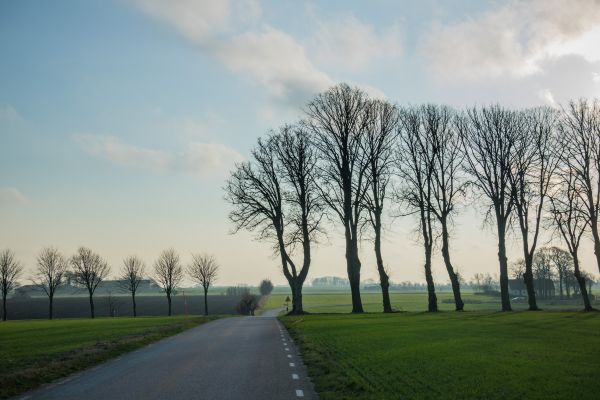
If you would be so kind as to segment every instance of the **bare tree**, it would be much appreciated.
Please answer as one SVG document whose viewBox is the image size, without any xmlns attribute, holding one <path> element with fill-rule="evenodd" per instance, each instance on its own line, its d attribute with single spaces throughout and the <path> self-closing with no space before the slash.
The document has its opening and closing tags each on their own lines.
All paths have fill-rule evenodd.
<svg viewBox="0 0 600 400">
<path fill-rule="evenodd" d="M 533 261 L 540 231 L 540 224 L 545 210 L 544 206 L 558 162 L 558 157 L 555 156 L 557 143 L 555 134 L 556 120 L 556 112 L 549 107 L 527 110 L 527 121 L 518 135 L 513 151 L 514 155 L 512 167 L 509 175 L 515 212 L 522 240 L 522 246 L 525 268 L 523 279 L 527 290 L 529 310 L 534 311 L 539 309 L 537 305 L 533 276 Z"/>
<path fill-rule="evenodd" d="M 120 277 L 121 281 L 122 289 L 129 292 L 132 298 L 133 316 L 137 317 L 136 297 L 136 293 L 145 273 L 145 265 L 142 260 L 135 256 L 131 256 L 124 259 Z"/>
<path fill-rule="evenodd" d="M 511 169 L 515 162 L 515 145 L 520 133 L 523 129 L 524 119 L 522 113 L 505 109 L 497 106 L 470 109 L 457 120 L 457 126 L 466 157 L 464 165 L 466 170 L 472 177 L 471 184 L 491 202 L 487 215 L 488 219 L 492 214 L 495 218 L 498 240 L 498 253 L 500 272 L 500 286 L 502 307 L 502 311 L 511 311 L 508 283 L 508 262 L 506 252 L 506 237 L 514 204 L 510 182 Z"/>
<path fill-rule="evenodd" d="M 93 295 L 98 286 L 108 275 L 110 270 L 106 262 L 97 254 L 90 249 L 85 247 L 80 247 L 75 255 L 71 259 L 71 263 L 73 270 L 75 279 L 77 283 L 85 286 L 88 291 L 91 318 L 95 318 L 95 313 Z"/>
<path fill-rule="evenodd" d="M 549 249 L 549 255 L 553 264 L 559 279 L 559 294 L 561 301 L 564 297 L 564 290 L 567 286 L 567 282 L 568 278 L 573 272 L 573 259 L 569 252 L 562 249 L 554 246 Z"/>
<path fill-rule="evenodd" d="M 281 128 L 279 134 L 273 137 L 276 156 L 279 164 L 278 170 L 282 180 L 286 185 L 284 192 L 284 198 L 287 204 L 288 224 L 286 243 L 289 249 L 287 253 L 287 264 L 288 268 L 284 268 L 284 274 L 289 283 L 292 290 L 292 314 L 304 314 L 302 299 L 302 289 L 311 264 L 311 248 L 321 232 L 320 226 L 323 215 L 323 205 L 319 196 L 317 184 L 317 153 L 309 138 L 309 133 L 304 124 L 297 125 L 287 125 Z M 302 251 L 302 264 L 294 262 L 291 257 L 296 247 L 300 247 Z"/>
<path fill-rule="evenodd" d="M 188 273 L 191 278 L 202 286 L 204 291 L 204 314 L 208 316 L 208 301 L 207 296 L 209 287 L 214 283 L 217 277 L 219 266 L 214 256 L 207 254 L 196 254 L 192 256 L 192 261 L 188 268 Z"/>
<path fill-rule="evenodd" d="M 10 249 L 4 249 L 0 254 L 0 290 L 2 294 L 3 311 L 2 318 L 3 322 L 7 320 L 7 307 L 6 303 L 8 294 L 16 287 L 17 281 L 23 270 L 22 264 L 16 260 L 15 255 Z"/>
<path fill-rule="evenodd" d="M 35 276 L 33 280 L 34 284 L 45 292 L 48 297 L 49 303 L 48 318 L 53 319 L 53 301 L 56 290 L 58 289 L 63 282 L 63 277 L 68 267 L 68 262 L 58 250 L 58 249 L 51 247 L 47 247 L 41 251 L 37 258 L 37 267 L 35 272 Z"/>
<path fill-rule="evenodd" d="M 389 290 L 389 276 L 384 265 L 381 247 L 382 229 L 383 229 L 382 216 L 389 185 L 393 173 L 395 141 L 398 122 L 398 113 L 396 108 L 388 102 L 379 100 L 372 100 L 367 103 L 369 117 L 365 132 L 365 140 L 360 142 L 364 147 L 362 151 L 366 154 L 365 160 L 368 164 L 366 170 L 369 177 L 370 189 L 364 197 L 365 207 L 368 211 L 368 220 L 374 231 L 374 249 L 382 292 L 383 310 L 387 313 L 392 312 Z"/>
<path fill-rule="evenodd" d="M 259 291 L 262 296 L 266 296 L 270 295 L 274 287 L 272 283 L 269 279 L 265 279 L 260 282 L 259 287 Z"/>
<path fill-rule="evenodd" d="M 173 248 L 170 248 L 163 251 L 155 263 L 154 270 L 157 281 L 162 288 L 166 295 L 168 304 L 168 316 L 171 316 L 172 312 L 172 296 L 174 291 L 181 282 L 183 278 L 183 269 L 181 265 L 179 256 Z"/>
<path fill-rule="evenodd" d="M 359 229 L 363 217 L 364 199 L 370 186 L 368 180 L 366 156 L 361 143 L 365 137 L 365 132 L 368 122 L 367 103 L 368 99 L 365 93 L 357 88 L 352 88 L 345 84 L 340 84 L 319 95 L 306 106 L 307 125 L 313 134 L 313 143 L 318 150 L 321 161 L 319 171 L 320 192 L 323 200 L 344 227 L 346 266 L 351 289 L 353 313 L 363 313 L 363 308 L 360 293 L 360 281 L 361 263 L 358 252 L 359 237 Z"/>
<path fill-rule="evenodd" d="M 311 262 L 311 242 L 319 231 L 319 226 L 322 216 L 321 207 L 316 191 L 316 181 L 315 172 L 317 157 L 308 139 L 308 132 L 301 126 L 292 126 L 288 125 L 281 128 L 279 133 L 270 135 L 266 140 L 259 139 L 257 146 L 252 153 L 252 162 L 239 163 L 228 181 L 225 188 L 227 201 L 235 207 L 228 216 L 235 226 L 234 232 L 244 229 L 257 232 L 260 240 L 272 241 L 274 251 L 281 257 L 282 269 L 292 291 L 293 303 L 292 314 L 303 314 L 302 290 Z M 297 245 L 301 247 L 303 256 L 302 264 L 300 269 L 291 257 Z"/>
<path fill-rule="evenodd" d="M 461 150 L 460 138 L 457 133 L 454 121 L 456 114 L 452 109 L 444 106 L 426 105 L 421 108 L 422 123 L 426 132 L 426 137 L 432 149 L 431 168 L 432 173 L 431 186 L 431 194 L 429 198 L 431 211 L 437 219 L 441 229 L 441 252 L 452 287 L 456 311 L 461 311 L 465 308 L 461 295 L 459 278 L 452 264 L 450 254 L 450 229 L 451 219 L 456 211 L 457 199 L 464 194 L 465 181 L 459 176 L 464 158 L 464 154 Z"/>
<path fill-rule="evenodd" d="M 425 259 L 424 269 L 428 293 L 428 311 L 433 312 L 438 310 L 436 295 L 432 272 L 432 251 L 434 243 L 434 237 L 432 221 L 432 210 L 433 180 L 434 150 L 432 146 L 432 142 L 428 136 L 430 132 L 424 128 L 421 112 L 419 108 L 414 107 L 400 111 L 399 140 L 398 169 L 401 180 L 401 186 L 398 196 L 408 209 L 410 214 L 418 214 L 419 228 L 424 247 Z"/>
<path fill-rule="evenodd" d="M 509 272 L 513 279 L 522 279 L 525 272 L 525 260 L 523 259 L 517 259 L 516 261 L 512 262 L 509 266 Z"/>
<path fill-rule="evenodd" d="M 573 260 L 574 274 L 580 290 L 584 303 L 585 312 L 593 310 L 589 298 L 584 277 L 582 275 L 579 262 L 579 248 L 581 240 L 589 224 L 589 216 L 586 211 L 580 185 L 577 171 L 573 169 L 568 165 L 561 165 L 558 182 L 550 196 L 551 212 L 555 228 L 561 235 Z M 567 297 L 569 294 L 568 289 L 570 285 L 567 285 Z"/>
<path fill-rule="evenodd" d="M 572 171 L 574 180 L 573 184 L 577 186 L 576 193 L 582 200 L 576 204 L 582 206 L 581 213 L 586 219 L 591 231 L 594 244 L 594 250 L 598 267 L 600 271 L 600 235 L 598 226 L 600 210 L 600 104 L 598 100 L 588 101 L 584 99 L 570 102 L 567 108 L 562 110 L 559 128 L 561 137 L 560 154 L 562 163 Z"/>
</svg>

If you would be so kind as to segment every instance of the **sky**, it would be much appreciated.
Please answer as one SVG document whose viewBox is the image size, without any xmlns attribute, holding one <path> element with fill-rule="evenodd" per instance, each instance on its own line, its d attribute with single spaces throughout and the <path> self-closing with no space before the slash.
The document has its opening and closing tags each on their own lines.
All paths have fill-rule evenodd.
<svg viewBox="0 0 600 400">
<path fill-rule="evenodd" d="M 34 268 L 36 255 L 43 246 L 55 246 L 68 256 L 83 244 L 104 256 L 116 274 L 126 256 L 139 255 L 150 269 L 162 249 L 175 247 L 186 264 L 195 252 L 213 253 L 222 266 L 217 284 L 257 283 L 264 277 L 283 284 L 286 280 L 268 244 L 259 242 L 249 233 L 232 234 L 223 191 L 224 182 L 235 163 L 247 159 L 257 138 L 284 123 L 300 119 L 303 105 L 317 93 L 343 81 L 401 105 L 431 102 L 461 107 L 497 103 L 516 108 L 544 105 L 556 107 L 578 97 L 600 97 L 600 0 L 462 1 L 425 0 L 420 2 L 387 0 L 360 1 L 146 0 L 5 0 L 0 3 L 0 248 L 11 248 L 29 271 Z M 483 224 L 484 205 L 462 204 L 455 220 L 452 241 L 453 262 L 467 279 L 477 272 L 498 273 L 497 252 L 493 226 Z M 396 217 L 387 215 L 383 254 L 393 281 L 423 281 L 423 257 L 412 217 Z M 316 250 L 308 279 L 329 275 L 346 276 L 342 232 L 333 224 Z M 377 278 L 372 245 L 367 239 L 361 245 L 364 278 Z M 596 273 L 589 239 L 584 246 L 583 269 Z M 440 256 L 434 260 L 434 278 L 441 283 L 448 280 Z M 510 261 L 519 258 L 519 240 L 514 234 L 509 242 Z M 559 244 L 558 239 L 545 234 L 541 245 Z"/>
</svg>

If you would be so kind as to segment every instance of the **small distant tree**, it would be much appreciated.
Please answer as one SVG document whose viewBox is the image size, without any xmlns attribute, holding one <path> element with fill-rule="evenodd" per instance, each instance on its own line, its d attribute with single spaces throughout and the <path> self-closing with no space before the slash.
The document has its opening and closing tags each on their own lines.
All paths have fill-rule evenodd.
<svg viewBox="0 0 600 400">
<path fill-rule="evenodd" d="M 18 279 L 22 272 L 23 268 L 20 262 L 16 260 L 14 253 L 8 249 L 4 249 L 0 254 L 0 290 L 2 294 L 3 309 L 2 320 L 7 321 L 7 312 L 6 301 L 8 293 L 16 287 Z"/>
<path fill-rule="evenodd" d="M 258 309 L 260 304 L 258 296 L 250 293 L 246 293 L 248 294 L 243 295 L 238 306 L 238 312 L 241 314 L 255 316 L 255 310 Z"/>
<path fill-rule="evenodd" d="M 124 259 L 121 274 L 121 282 L 122 288 L 130 293 L 132 297 L 133 315 L 135 317 L 137 316 L 136 299 L 136 293 L 145 273 L 145 265 L 142 260 L 135 256 L 131 256 Z"/>
<path fill-rule="evenodd" d="M 71 264 L 74 271 L 76 283 L 85 286 L 88 291 L 89 297 L 91 319 L 95 317 L 95 313 L 93 295 L 99 284 L 108 276 L 110 269 L 106 262 L 97 254 L 90 249 L 85 247 L 80 247 L 75 255 L 71 258 Z"/>
<path fill-rule="evenodd" d="M 45 292 L 48 297 L 49 303 L 48 318 L 53 319 L 53 299 L 56 291 L 63 282 L 65 272 L 67 271 L 68 265 L 67 261 L 56 248 L 49 247 L 43 249 L 37 257 L 37 267 L 33 281 L 35 285 Z"/>
<path fill-rule="evenodd" d="M 208 315 L 207 295 L 209 287 L 214 283 L 217 277 L 219 266 L 214 256 L 206 254 L 197 254 L 193 255 L 192 262 L 188 268 L 188 273 L 192 279 L 201 285 L 204 291 L 204 314 Z"/>
<path fill-rule="evenodd" d="M 270 295 L 273 289 L 273 285 L 271 281 L 267 279 L 263 280 L 262 280 L 259 286 L 259 290 L 261 294 L 261 295 L 265 296 Z"/>
<path fill-rule="evenodd" d="M 183 278 L 183 269 L 181 265 L 179 256 L 174 249 L 170 248 L 162 252 L 155 264 L 154 268 L 157 281 L 165 293 L 167 298 L 168 306 L 168 316 L 171 316 L 172 312 L 172 294 Z"/>
<path fill-rule="evenodd" d="M 525 271 L 525 260 L 523 259 L 518 259 L 510 264 L 509 267 L 509 272 L 512 278 L 515 279 L 523 279 L 523 278 Z"/>
</svg>

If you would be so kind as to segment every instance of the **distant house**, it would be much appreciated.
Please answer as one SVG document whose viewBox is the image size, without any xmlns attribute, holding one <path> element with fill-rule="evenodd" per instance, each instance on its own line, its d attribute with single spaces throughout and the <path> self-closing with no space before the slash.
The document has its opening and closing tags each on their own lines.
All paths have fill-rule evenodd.
<svg viewBox="0 0 600 400">
<path fill-rule="evenodd" d="M 536 295 L 544 298 L 553 297 L 555 296 L 555 289 L 554 282 L 550 279 L 534 279 L 534 288 Z M 511 296 L 527 296 L 527 289 L 523 279 L 509 279 L 509 292 Z"/>
</svg>

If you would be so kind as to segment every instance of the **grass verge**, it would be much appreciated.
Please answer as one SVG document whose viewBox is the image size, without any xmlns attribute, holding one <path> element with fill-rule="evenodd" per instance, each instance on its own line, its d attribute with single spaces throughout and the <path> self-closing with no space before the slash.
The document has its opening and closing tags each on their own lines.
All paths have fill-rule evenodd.
<svg viewBox="0 0 600 400">
<path fill-rule="evenodd" d="M 78 319 L 9 321 L 0 324 L 0 390 L 0 398 L 7 398 L 102 362 L 114 357 L 217 318 L 212 316 L 206 317 L 153 317 Z"/>
<path fill-rule="evenodd" d="M 597 399 L 600 392 L 600 317 L 599 313 L 537 312 L 490 313 L 476 312 L 444 312 L 435 314 L 421 313 L 342 315 L 312 315 L 281 318 L 298 345 L 321 399 L 512 399 L 521 398 L 532 399 Z"/>
</svg>

